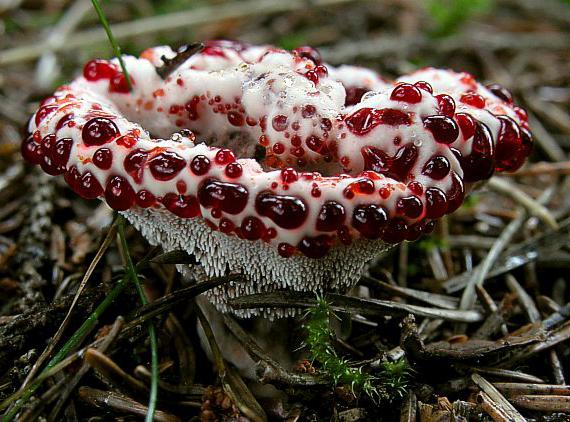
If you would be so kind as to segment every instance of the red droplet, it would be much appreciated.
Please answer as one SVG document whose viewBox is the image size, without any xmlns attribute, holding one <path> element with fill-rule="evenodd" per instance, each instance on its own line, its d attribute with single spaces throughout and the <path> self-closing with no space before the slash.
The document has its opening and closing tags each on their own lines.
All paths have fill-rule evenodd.
<svg viewBox="0 0 570 422">
<path fill-rule="evenodd" d="M 100 196 L 103 192 L 103 188 L 95 177 L 91 172 L 87 171 L 78 181 L 77 186 L 77 193 L 84 198 L 89 199 L 94 199 Z"/>
<path fill-rule="evenodd" d="M 420 90 L 416 86 L 406 83 L 401 83 L 394 88 L 390 96 L 390 100 L 404 102 L 412 104 L 419 103 L 422 99 L 422 95 Z"/>
<path fill-rule="evenodd" d="M 235 226 L 233 222 L 225 218 L 222 218 L 219 223 L 219 230 L 223 233 L 227 234 L 232 232 L 235 228 Z"/>
<path fill-rule="evenodd" d="M 200 215 L 200 209 L 198 200 L 194 196 L 190 195 L 181 195 L 173 193 L 168 193 L 162 198 L 162 202 L 166 209 L 179 217 L 184 218 L 192 218 Z"/>
<path fill-rule="evenodd" d="M 298 247 L 299 251 L 308 257 L 316 259 L 324 257 L 328 252 L 332 245 L 332 237 L 325 235 L 322 235 L 314 237 L 305 237 L 299 242 Z"/>
<path fill-rule="evenodd" d="M 255 205 L 257 212 L 261 215 L 269 218 L 280 227 L 287 229 L 293 229 L 301 226 L 306 220 L 308 212 L 308 208 L 302 199 L 293 196 L 277 195 L 267 191 L 258 194 Z"/>
<path fill-rule="evenodd" d="M 56 131 L 60 130 L 61 129 L 65 126 L 72 127 L 75 123 L 73 120 L 75 116 L 71 113 L 65 115 L 60 119 L 56 125 Z"/>
<path fill-rule="evenodd" d="M 364 170 L 371 170 L 401 182 L 407 182 L 408 176 L 418 157 L 418 150 L 416 146 L 412 144 L 406 144 L 398 149 L 397 153 L 393 157 L 389 156 L 383 151 L 375 147 L 363 147 L 361 151 L 364 159 Z"/>
<path fill-rule="evenodd" d="M 317 136 L 313 135 L 307 137 L 306 142 L 307 147 L 312 150 L 316 152 L 320 152 L 323 148 L 324 144 L 323 140 Z"/>
<path fill-rule="evenodd" d="M 532 143 L 532 139 L 529 132 L 525 132 L 525 138 L 523 139 L 520 128 L 514 120 L 506 116 L 497 116 L 501 123 L 496 148 L 496 171 L 515 171 L 523 165 L 530 151 Z"/>
<path fill-rule="evenodd" d="M 393 109 L 382 109 L 362 108 L 353 113 L 349 116 L 345 118 L 345 123 L 351 132 L 357 135 L 363 135 L 369 132 L 378 125 L 383 124 L 395 126 L 400 125 L 407 125 L 411 124 L 411 120 L 408 114 L 399 110 Z"/>
<path fill-rule="evenodd" d="M 450 164 L 447 158 L 443 156 L 434 156 L 425 164 L 423 169 L 422 174 L 430 177 L 435 180 L 441 180 L 449 174 L 450 168 Z"/>
<path fill-rule="evenodd" d="M 414 86 L 418 87 L 418 88 L 428 92 L 431 94 L 433 94 L 433 87 L 428 82 L 424 81 L 418 81 L 414 83 Z"/>
<path fill-rule="evenodd" d="M 365 87 L 346 87 L 345 106 L 350 106 L 359 103 L 364 95 L 371 90 Z"/>
<path fill-rule="evenodd" d="M 224 165 L 235 161 L 236 159 L 234 154 L 231 150 L 227 149 L 223 148 L 225 149 L 221 149 L 216 153 L 215 160 L 217 164 Z"/>
<path fill-rule="evenodd" d="M 423 205 L 421 201 L 418 197 L 411 195 L 413 196 L 403 197 L 399 199 L 396 204 L 396 212 L 399 214 L 404 215 L 412 219 L 420 217 L 423 211 Z"/>
<path fill-rule="evenodd" d="M 125 210 L 131 208 L 135 201 L 135 193 L 128 181 L 124 178 L 120 176 L 112 176 L 107 182 L 105 193 L 105 199 L 108 205 L 112 208 L 119 211 Z"/>
<path fill-rule="evenodd" d="M 277 248 L 279 255 L 285 258 L 291 257 L 295 252 L 295 247 L 287 243 L 282 242 L 284 243 L 279 243 L 278 247 Z"/>
<path fill-rule="evenodd" d="M 113 160 L 113 156 L 112 151 L 108 148 L 99 148 L 94 154 L 92 160 L 94 165 L 104 170 L 108 170 L 112 165 Z"/>
<path fill-rule="evenodd" d="M 440 115 L 427 116 L 423 121 L 424 123 L 424 127 L 430 131 L 434 137 L 435 140 L 440 143 L 449 144 L 453 143 L 457 138 L 459 134 L 459 130 L 457 125 L 454 120 L 448 117 Z"/>
<path fill-rule="evenodd" d="M 310 105 L 307 105 L 303 106 L 301 113 L 303 118 L 310 118 L 314 116 L 316 112 L 316 110 L 315 106 L 308 104 Z"/>
<path fill-rule="evenodd" d="M 227 115 L 227 118 L 230 124 L 234 126 L 243 126 L 245 121 L 243 114 L 240 113 L 235 111 L 229 111 Z"/>
<path fill-rule="evenodd" d="M 172 179 L 177 176 L 180 171 L 186 166 L 186 161 L 173 151 L 165 151 L 150 159 L 148 162 L 149 169 L 154 178 L 160 181 L 167 181 Z"/>
<path fill-rule="evenodd" d="M 255 217 L 250 216 L 243 219 L 240 230 L 242 237 L 248 240 L 256 240 L 260 239 L 264 236 L 265 232 L 265 227 L 262 221 Z"/>
<path fill-rule="evenodd" d="M 230 214 L 238 214 L 244 210 L 248 200 L 248 191 L 243 185 L 224 182 L 212 179 L 208 179 L 202 183 L 198 191 L 198 198 L 201 205 L 206 208 L 212 208 L 219 209 Z"/>
<path fill-rule="evenodd" d="M 118 72 L 111 77 L 109 84 L 109 91 L 111 92 L 125 94 L 130 92 L 129 84 L 125 76 L 122 72 Z M 130 81 L 132 85 L 134 85 L 134 81 L 132 77 L 130 77 Z"/>
<path fill-rule="evenodd" d="M 156 197 L 149 191 L 145 189 L 141 189 L 136 195 L 136 196 L 135 200 L 137 205 L 143 208 L 147 208 L 153 206 L 156 202 Z"/>
<path fill-rule="evenodd" d="M 50 175 L 54 176 L 59 175 L 64 173 L 66 169 L 65 166 L 66 163 L 57 163 L 54 159 L 54 152 L 56 141 L 56 136 L 53 134 L 48 134 L 42 139 L 41 144 L 40 152 L 42 155 L 41 159 L 39 163 L 43 171 Z"/>
<path fill-rule="evenodd" d="M 297 181 L 298 179 L 298 174 L 296 170 L 290 167 L 281 170 L 281 177 L 284 183 L 293 183 Z"/>
<path fill-rule="evenodd" d="M 300 57 L 312 60 L 315 65 L 318 65 L 322 63 L 322 59 L 320 53 L 315 48 L 308 46 L 301 46 L 291 50 L 294 54 Z"/>
<path fill-rule="evenodd" d="M 494 95 L 504 101 L 510 104 L 514 103 L 513 102 L 513 97 L 511 91 L 499 84 L 496 83 L 494 84 L 487 85 L 487 89 Z"/>
<path fill-rule="evenodd" d="M 456 107 L 455 102 L 452 97 L 446 94 L 440 94 L 435 97 L 438 103 L 439 112 L 443 115 L 449 117 L 453 117 L 455 112 Z"/>
<path fill-rule="evenodd" d="M 228 164 L 225 169 L 225 173 L 227 177 L 232 178 L 238 178 L 242 175 L 243 171 L 242 165 L 236 162 L 235 162 Z"/>
<path fill-rule="evenodd" d="M 335 201 L 328 201 L 323 204 L 317 218 L 316 226 L 317 230 L 328 232 L 329 231 L 335 231 L 341 228 L 344 223 L 346 216 L 345 208 L 342 205 Z"/>
<path fill-rule="evenodd" d="M 88 146 L 93 146 L 102 145 L 109 142 L 119 135 L 119 130 L 114 122 L 106 118 L 101 117 L 97 117 L 90 120 L 83 126 L 82 135 L 83 142 Z"/>
<path fill-rule="evenodd" d="M 73 166 L 67 170 L 64 175 L 64 179 L 66 182 L 74 192 L 78 193 L 78 184 L 81 176 L 79 172 L 75 166 Z"/>
<path fill-rule="evenodd" d="M 475 121 L 472 116 L 466 113 L 457 113 L 456 117 L 457 121 L 462 133 L 464 140 L 469 140 L 475 133 Z"/>
<path fill-rule="evenodd" d="M 417 195 L 422 195 L 423 191 L 424 191 L 424 187 L 421 183 L 415 181 L 408 183 L 408 185 L 407 185 L 411 192 L 412 192 Z"/>
<path fill-rule="evenodd" d="M 287 116 L 283 115 L 277 115 L 273 117 L 272 121 L 272 125 L 275 131 L 283 131 L 287 128 L 288 124 L 288 120 Z"/>
<path fill-rule="evenodd" d="M 198 119 L 199 117 L 198 110 L 198 106 L 200 101 L 200 97 L 196 96 L 194 96 L 190 101 L 185 104 L 185 109 L 187 110 L 188 114 L 188 118 L 193 121 Z"/>
<path fill-rule="evenodd" d="M 91 81 L 96 81 L 102 79 L 109 79 L 117 73 L 117 69 L 115 65 L 104 60 L 96 59 L 90 61 L 86 63 L 83 69 L 83 75 L 86 80 Z"/>
<path fill-rule="evenodd" d="M 469 155 L 461 157 L 460 162 L 464 173 L 462 178 L 466 182 L 474 182 L 490 178 L 494 172 L 495 164 L 494 154 L 495 154 L 492 136 L 487 126 L 482 123 L 477 121 L 474 135 L 472 139 L 471 151 Z"/>
<path fill-rule="evenodd" d="M 480 95 L 474 92 L 467 92 L 460 97 L 460 101 L 464 103 L 480 109 L 484 108 L 486 102 L 484 98 Z"/>
<path fill-rule="evenodd" d="M 365 238 L 372 239 L 376 239 L 380 237 L 386 225 L 388 218 L 386 211 L 381 207 L 374 204 L 370 204 L 368 205 L 359 205 L 354 209 L 352 217 L 352 226 L 362 234 Z"/>
<path fill-rule="evenodd" d="M 372 195 L 375 191 L 375 185 L 373 181 L 367 178 L 363 178 L 351 183 L 344 189 L 343 193 L 346 198 L 351 199 L 356 195 Z"/>
<path fill-rule="evenodd" d="M 452 184 L 451 188 L 447 191 L 446 195 L 448 203 L 447 214 L 453 213 L 456 209 L 460 207 L 463 202 L 465 191 L 463 182 L 461 178 L 455 173 L 451 171 L 451 176 Z"/>
<path fill-rule="evenodd" d="M 195 175 L 202 175 L 207 174 L 211 166 L 211 162 L 206 156 L 202 155 L 196 155 L 192 160 L 190 164 L 190 168 Z"/>
<path fill-rule="evenodd" d="M 21 145 L 21 153 L 24 159 L 29 163 L 35 165 L 39 164 L 41 162 L 43 155 L 40 144 L 35 141 L 33 136 L 30 136 L 24 140 Z"/>
<path fill-rule="evenodd" d="M 35 121 L 36 126 L 39 126 L 43 120 L 51 114 L 55 112 L 59 107 L 56 105 L 47 105 L 38 109 L 38 110 L 35 115 L 34 121 Z"/>
<path fill-rule="evenodd" d="M 395 244 L 403 241 L 406 237 L 408 230 L 408 226 L 405 220 L 401 218 L 397 217 L 390 221 L 382 234 L 382 239 L 387 243 Z"/>
<path fill-rule="evenodd" d="M 143 175 L 144 166 L 148 157 L 148 152 L 144 150 L 140 149 L 136 149 L 129 153 L 125 158 L 123 164 L 126 171 L 135 181 L 137 183 L 141 183 Z"/>
</svg>

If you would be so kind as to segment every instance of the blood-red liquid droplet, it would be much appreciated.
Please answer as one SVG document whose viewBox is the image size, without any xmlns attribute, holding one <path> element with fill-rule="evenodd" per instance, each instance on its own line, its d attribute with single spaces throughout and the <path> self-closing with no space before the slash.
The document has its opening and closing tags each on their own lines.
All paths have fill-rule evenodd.
<svg viewBox="0 0 570 422">
<path fill-rule="evenodd" d="M 252 216 L 244 218 L 240 227 L 240 230 L 242 237 L 248 240 L 256 240 L 260 239 L 264 236 L 265 232 L 265 227 L 262 221 L 255 217 Z"/>
<path fill-rule="evenodd" d="M 301 253 L 310 258 L 318 259 L 323 257 L 327 254 L 330 249 L 332 245 L 332 237 L 325 235 L 321 235 L 314 237 L 304 237 L 299 243 L 297 247 Z"/>
<path fill-rule="evenodd" d="M 475 133 L 475 119 L 470 115 L 466 113 L 457 113 L 456 117 L 457 121 L 464 139 L 465 140 L 469 140 Z"/>
<path fill-rule="evenodd" d="M 427 189 L 425 194 L 426 202 L 426 217 L 434 219 L 442 217 L 446 213 L 447 209 L 447 198 L 444 192 L 437 188 L 432 187 Z"/>
<path fill-rule="evenodd" d="M 223 233 L 227 234 L 232 232 L 233 230 L 234 232 L 235 227 L 234 223 L 226 218 L 221 218 L 220 222 L 219 223 L 219 230 Z"/>
<path fill-rule="evenodd" d="M 485 102 L 486 104 L 485 98 L 478 94 L 473 92 L 469 92 L 464 94 L 459 98 L 461 102 L 472 106 L 476 108 L 480 108 L 481 109 L 485 107 Z"/>
<path fill-rule="evenodd" d="M 318 231 L 323 231 L 327 232 L 331 231 L 335 231 L 341 228 L 346 218 L 346 213 L 345 209 L 342 205 L 335 201 L 328 201 L 323 204 L 317 218 L 316 227 Z"/>
<path fill-rule="evenodd" d="M 355 208 L 352 217 L 352 226 L 362 234 L 365 238 L 372 239 L 376 239 L 380 237 L 386 225 L 388 218 L 386 211 L 381 207 L 374 204 L 370 204 L 368 205 L 360 205 Z"/>
<path fill-rule="evenodd" d="M 190 168 L 195 175 L 202 175 L 207 174 L 211 166 L 211 162 L 206 156 L 202 155 L 196 155 L 192 160 L 190 164 Z"/>
<path fill-rule="evenodd" d="M 97 117 L 90 120 L 83 126 L 82 135 L 83 142 L 88 146 L 93 146 L 102 145 L 112 140 L 120 134 L 118 129 L 115 123 L 107 118 Z"/>
<path fill-rule="evenodd" d="M 166 209 L 167 209 L 179 217 L 184 218 L 191 218 L 199 216 L 201 214 L 198 200 L 194 196 L 190 195 L 181 195 L 173 193 L 168 193 L 162 198 L 162 202 Z"/>
<path fill-rule="evenodd" d="M 448 203 L 447 213 L 449 214 L 452 213 L 460 207 L 463 202 L 465 191 L 463 182 L 461 178 L 455 173 L 451 171 L 451 176 L 452 184 L 451 188 L 447 191 L 446 195 Z"/>
<path fill-rule="evenodd" d="M 355 104 L 359 103 L 364 95 L 371 90 L 365 87 L 355 87 L 351 86 L 352 87 L 346 87 L 345 106 L 355 105 Z"/>
<path fill-rule="evenodd" d="M 229 163 L 234 162 L 236 159 L 234 154 L 231 150 L 227 149 L 223 148 L 225 149 L 221 149 L 216 153 L 215 160 L 216 163 L 221 165 L 225 165 Z"/>
<path fill-rule="evenodd" d="M 231 124 L 238 127 L 243 126 L 245 121 L 243 114 L 240 113 L 235 111 L 229 111 L 227 115 L 227 118 L 230 124 Z"/>
<path fill-rule="evenodd" d="M 389 156 L 383 151 L 375 147 L 363 147 L 361 151 L 364 159 L 364 170 L 371 170 L 401 182 L 406 183 L 410 172 L 418 157 L 418 150 L 416 146 L 410 143 L 399 148 L 395 156 Z"/>
<path fill-rule="evenodd" d="M 143 208 L 147 208 L 153 206 L 156 202 L 156 197 L 149 191 L 145 189 L 141 189 L 136 195 L 136 199 L 135 200 L 137 205 Z"/>
<path fill-rule="evenodd" d="M 438 103 L 439 112 L 443 115 L 449 117 L 453 117 L 455 112 L 456 107 L 455 102 L 452 97 L 446 94 L 440 94 L 435 97 Z"/>
<path fill-rule="evenodd" d="M 410 117 L 407 113 L 394 109 L 383 109 L 361 108 L 344 119 L 349 130 L 356 135 L 363 136 L 380 124 L 384 124 L 393 126 L 404 125 L 410 125 L 411 121 Z"/>
<path fill-rule="evenodd" d="M 113 156 L 112 151 L 108 148 L 99 148 L 94 154 L 92 160 L 94 165 L 104 170 L 108 170 L 112 165 L 113 160 Z"/>
<path fill-rule="evenodd" d="M 471 151 L 469 155 L 463 156 L 460 160 L 461 166 L 464 172 L 463 179 L 466 182 L 474 182 L 490 178 L 494 171 L 495 165 L 494 152 L 494 146 L 492 136 L 487 126 L 482 123 L 477 121 L 474 135 L 472 139 Z"/>
<path fill-rule="evenodd" d="M 109 82 L 109 91 L 115 93 L 126 94 L 130 92 L 130 88 L 126 76 L 122 72 L 118 72 L 112 76 Z M 130 80 L 131 84 L 134 85 L 134 81 L 131 75 Z"/>
<path fill-rule="evenodd" d="M 198 192 L 198 198 L 201 205 L 206 208 L 212 208 L 219 209 L 229 214 L 238 214 L 244 210 L 248 200 L 248 190 L 243 186 L 238 184 L 223 182 L 214 179 L 210 179 L 203 182 L 200 186 Z"/>
<path fill-rule="evenodd" d="M 284 182 L 289 184 L 292 183 L 296 182 L 298 179 L 298 174 L 296 170 L 290 167 L 281 170 L 281 177 L 283 181 Z"/>
<path fill-rule="evenodd" d="M 457 125 L 454 120 L 448 117 L 440 115 L 436 115 L 432 116 L 428 116 L 423 120 L 425 128 L 429 130 L 432 134 L 437 142 L 446 144 L 450 144 L 454 142 L 457 138 L 459 134 L 459 130 Z"/>
<path fill-rule="evenodd" d="M 406 222 L 403 218 L 396 217 L 392 219 L 386 227 L 382 234 L 382 240 L 388 243 L 396 244 L 402 242 L 406 238 L 408 231 L 408 226 Z"/>
<path fill-rule="evenodd" d="M 443 156 L 434 156 L 425 164 L 423 169 L 422 174 L 430 177 L 435 180 L 441 180 L 449 174 L 450 168 L 450 164 L 447 158 Z"/>
<path fill-rule="evenodd" d="M 148 166 L 150 171 L 154 178 L 160 181 L 167 181 L 172 179 L 177 176 L 180 171 L 186 166 L 186 161 L 173 151 L 165 151 L 148 160 Z"/>
<path fill-rule="evenodd" d="M 126 171 L 135 181 L 137 183 L 141 183 L 143 175 L 144 166 L 148 157 L 148 151 L 140 149 L 136 149 L 129 153 L 125 158 L 123 164 Z"/>
<path fill-rule="evenodd" d="M 430 93 L 431 94 L 433 94 L 433 89 L 432 85 L 425 81 L 418 81 L 414 83 L 414 87 L 415 86 L 421 89 Z"/>
<path fill-rule="evenodd" d="M 100 196 L 103 192 L 103 188 L 95 177 L 91 172 L 87 171 L 79 180 L 77 186 L 78 194 L 84 198 L 89 199 L 94 199 Z"/>
<path fill-rule="evenodd" d="M 523 165 L 530 151 L 532 141 L 529 136 L 529 132 L 525 132 L 525 138 L 523 139 L 520 128 L 514 120 L 506 116 L 497 116 L 501 123 L 496 148 L 496 171 L 515 171 Z"/>
<path fill-rule="evenodd" d="M 295 247 L 287 243 L 283 242 L 279 244 L 277 248 L 279 255 L 285 258 L 291 257 L 295 252 Z"/>
<path fill-rule="evenodd" d="M 131 208 L 135 201 L 135 193 L 129 182 L 124 178 L 120 176 L 112 176 L 107 182 L 105 193 L 105 199 L 108 205 L 112 208 L 119 211 L 125 210 Z"/>
<path fill-rule="evenodd" d="M 412 104 L 418 103 L 422 100 L 422 96 L 421 92 L 418 87 L 407 83 L 401 83 L 394 88 L 390 96 L 390 100 L 404 102 Z"/>
<path fill-rule="evenodd" d="M 39 126 L 43 120 L 60 108 L 56 105 L 47 105 L 38 109 L 38 111 L 36 112 L 34 120 L 36 124 L 36 126 Z"/>
<path fill-rule="evenodd" d="M 487 89 L 497 97 L 506 102 L 510 104 L 514 103 L 513 102 L 513 97 L 511 91 L 499 84 L 494 83 L 496 84 L 493 84 L 487 85 Z"/>
<path fill-rule="evenodd" d="M 242 165 L 236 162 L 235 162 L 227 165 L 225 169 L 225 173 L 227 177 L 232 178 L 238 178 L 242 175 L 243 171 Z"/>
<path fill-rule="evenodd" d="M 273 221 L 280 227 L 287 229 L 293 229 L 299 227 L 305 222 L 308 213 L 308 209 L 305 203 L 302 199 L 293 196 L 281 195 L 276 195 L 270 192 L 264 191 L 257 196 L 255 205 L 257 212 L 261 215 L 269 218 Z"/>
<path fill-rule="evenodd" d="M 272 127 L 277 131 L 284 131 L 287 127 L 288 123 L 288 119 L 287 116 L 283 115 L 277 115 L 273 117 L 272 122 Z"/>
<path fill-rule="evenodd" d="M 423 205 L 421 201 L 418 197 L 413 195 L 406 197 L 399 198 L 396 204 L 396 212 L 401 215 L 404 215 L 412 219 L 420 217 L 423 211 Z"/>
<path fill-rule="evenodd" d="M 86 63 L 83 69 L 83 75 L 87 81 L 96 81 L 102 79 L 109 79 L 116 74 L 118 70 L 115 65 L 104 60 L 96 59 L 90 61 Z"/>
<path fill-rule="evenodd" d="M 312 60 L 315 65 L 319 65 L 323 62 L 320 53 L 315 48 L 308 46 L 301 46 L 291 50 L 294 54 L 300 57 Z"/>
<path fill-rule="evenodd" d="M 316 110 L 315 106 L 308 104 L 310 105 L 307 105 L 303 106 L 302 111 L 302 117 L 305 118 L 310 118 L 314 116 L 316 112 Z"/>
<path fill-rule="evenodd" d="M 21 145 L 21 153 L 23 157 L 28 163 L 36 165 L 40 163 L 42 159 L 43 155 L 40 144 L 34 140 L 33 136 L 30 136 L 24 140 Z"/>
</svg>

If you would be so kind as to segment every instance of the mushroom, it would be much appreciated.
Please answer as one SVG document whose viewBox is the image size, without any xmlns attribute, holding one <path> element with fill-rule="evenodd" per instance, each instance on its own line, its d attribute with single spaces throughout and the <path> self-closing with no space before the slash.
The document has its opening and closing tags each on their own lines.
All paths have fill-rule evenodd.
<svg viewBox="0 0 570 422">
<path fill-rule="evenodd" d="M 498 171 L 518 170 L 530 153 L 532 140 L 524 110 L 514 105 L 509 91 L 497 85 L 481 86 L 470 74 L 427 68 L 389 82 L 370 70 L 353 66 L 325 66 L 316 50 L 305 46 L 289 52 L 270 46 L 254 46 L 232 41 L 211 41 L 177 61 L 177 52 L 165 46 L 145 50 L 140 57 L 123 57 L 134 89 L 130 91 L 116 60 L 92 60 L 85 65 L 82 75 L 44 100 L 30 122 L 28 138 L 22 143 L 23 158 L 52 175 L 63 175 L 70 187 L 83 198 L 102 198 L 112 208 L 121 212 L 153 245 L 160 244 L 167 250 L 182 249 L 196 258 L 203 276 L 220 276 L 230 271 L 242 273 L 248 281 L 209 291 L 209 298 L 221 311 L 228 311 L 227 298 L 282 289 L 317 292 L 346 289 L 355 283 L 367 262 L 401 241 L 411 241 L 432 230 L 435 220 L 456 210 L 472 187 Z M 293 314 L 295 310 L 254 310 L 238 311 L 241 316 L 261 315 L 278 316 Z"/>
</svg>

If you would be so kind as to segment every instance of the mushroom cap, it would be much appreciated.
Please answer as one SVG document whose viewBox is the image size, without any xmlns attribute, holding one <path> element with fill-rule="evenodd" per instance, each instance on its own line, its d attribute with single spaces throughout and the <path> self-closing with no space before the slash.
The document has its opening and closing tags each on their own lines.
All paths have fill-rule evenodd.
<svg viewBox="0 0 570 422">
<path fill-rule="evenodd" d="M 167 249 L 182 249 L 197 257 L 205 276 L 219 276 L 230 270 L 244 273 L 248 282 L 214 290 L 209 296 L 222 309 L 227 311 L 226 299 L 248 293 L 287 289 L 318 292 L 349 287 L 356 281 L 367 261 L 400 241 L 413 240 L 433 229 L 434 220 L 457 209 L 474 183 L 490 178 L 494 171 L 513 171 L 523 165 L 532 143 L 525 112 L 514 105 L 509 92 L 498 85 L 483 87 L 470 74 L 426 68 L 390 83 L 368 69 L 345 65 L 337 68 L 323 64 L 317 51 L 306 46 L 289 52 L 270 46 L 251 46 L 237 42 L 212 41 L 201 51 L 184 60 L 163 79 L 167 66 L 176 61 L 177 53 L 168 47 L 157 47 L 143 51 L 140 58 L 124 57 L 134 89 L 130 91 L 116 61 L 92 60 L 85 65 L 82 75 L 44 101 L 29 123 L 29 137 L 21 144 L 24 158 L 53 175 L 63 174 L 70 187 L 84 198 L 102 198 L 113 208 L 122 212 L 152 244 L 161 244 Z"/>
</svg>

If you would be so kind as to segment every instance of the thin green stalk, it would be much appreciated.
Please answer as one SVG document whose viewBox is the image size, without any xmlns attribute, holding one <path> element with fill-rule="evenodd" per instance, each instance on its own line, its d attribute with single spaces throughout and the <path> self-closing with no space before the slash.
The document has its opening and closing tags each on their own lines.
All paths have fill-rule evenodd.
<svg viewBox="0 0 570 422">
<path fill-rule="evenodd" d="M 156 331 L 153 323 L 149 321 L 148 324 L 150 347 L 151 347 L 151 381 L 149 399 L 148 409 L 145 420 L 147 422 L 152 422 L 154 419 L 154 415 L 156 408 L 158 385 L 158 349 Z M 136 268 L 133 264 L 128 248 L 125 235 L 125 222 L 124 217 L 120 216 L 118 222 L 118 231 L 120 240 L 126 261 L 126 271 L 127 275 L 134 284 L 140 298 L 142 305 L 148 304 L 148 300 L 143 290 L 138 277 Z"/>
<path fill-rule="evenodd" d="M 120 47 L 113 34 L 109 24 L 103 11 L 98 0 L 92 0 L 93 7 L 94 7 L 98 16 L 100 22 L 103 27 L 112 46 L 115 55 L 119 61 L 120 65 L 130 91 L 132 91 L 132 86 L 130 77 L 123 60 L 121 51 Z"/>
<path fill-rule="evenodd" d="M 115 300 L 124 289 L 129 278 L 126 274 L 115 286 L 78 329 L 61 348 L 57 354 L 51 359 L 43 370 L 38 378 L 24 389 L 9 397 L 0 404 L 0 410 L 7 408 L 10 404 L 14 403 L 13 407 L 2 417 L 2 422 L 7 422 L 12 421 L 22 407 L 40 386 L 45 379 L 43 375 L 64 359 L 71 350 L 76 347 L 95 326 L 100 317 Z"/>
</svg>

